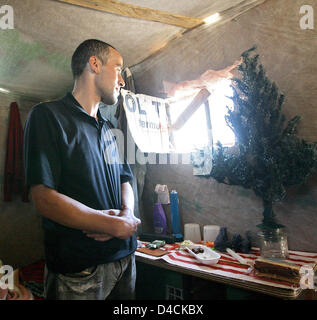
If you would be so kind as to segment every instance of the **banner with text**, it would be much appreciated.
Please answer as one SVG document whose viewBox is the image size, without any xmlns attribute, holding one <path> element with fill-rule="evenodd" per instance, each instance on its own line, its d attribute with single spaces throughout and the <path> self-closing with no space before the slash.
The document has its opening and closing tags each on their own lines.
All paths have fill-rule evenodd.
<svg viewBox="0 0 317 320">
<path fill-rule="evenodd" d="M 133 92 L 122 89 L 121 90 L 123 101 L 123 105 L 125 110 L 128 123 L 132 136 L 137 146 L 143 152 L 167 153 L 170 151 L 169 144 L 168 124 L 167 120 L 165 100 L 155 97 L 142 94 L 134 94 Z"/>
</svg>

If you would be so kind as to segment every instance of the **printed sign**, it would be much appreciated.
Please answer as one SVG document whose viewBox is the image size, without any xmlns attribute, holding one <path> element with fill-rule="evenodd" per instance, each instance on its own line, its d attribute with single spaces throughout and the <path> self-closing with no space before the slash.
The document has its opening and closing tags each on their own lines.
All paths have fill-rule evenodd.
<svg viewBox="0 0 317 320">
<path fill-rule="evenodd" d="M 167 153 L 170 151 L 169 144 L 168 124 L 167 120 L 165 100 L 163 99 L 142 94 L 134 94 L 133 92 L 121 89 L 121 92 L 123 100 L 123 104 L 126 114 L 129 127 L 133 138 L 139 149 L 143 152 Z"/>
</svg>

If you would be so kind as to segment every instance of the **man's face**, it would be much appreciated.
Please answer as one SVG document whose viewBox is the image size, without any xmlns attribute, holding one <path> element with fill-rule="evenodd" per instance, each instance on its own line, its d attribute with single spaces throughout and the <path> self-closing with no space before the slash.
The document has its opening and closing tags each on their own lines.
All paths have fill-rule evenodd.
<svg viewBox="0 0 317 320">
<path fill-rule="evenodd" d="M 121 75 L 123 64 L 123 60 L 119 52 L 114 49 L 110 47 L 106 63 L 101 66 L 101 71 L 98 76 L 96 84 L 100 94 L 102 102 L 108 105 L 112 105 L 116 103 L 120 92 L 120 88 L 125 86 L 124 80 Z"/>
</svg>

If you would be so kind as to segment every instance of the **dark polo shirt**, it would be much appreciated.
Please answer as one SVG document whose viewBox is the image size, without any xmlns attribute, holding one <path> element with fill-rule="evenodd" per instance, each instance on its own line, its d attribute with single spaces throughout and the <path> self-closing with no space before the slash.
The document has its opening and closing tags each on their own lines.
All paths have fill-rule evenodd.
<svg viewBox="0 0 317 320">
<path fill-rule="evenodd" d="M 114 136 L 111 131 L 112 126 L 110 122 L 104 119 L 98 110 L 98 121 L 87 113 L 69 92 L 65 97 L 60 100 L 42 103 L 33 107 L 26 122 L 24 136 L 25 164 L 26 182 L 28 186 L 43 184 L 94 209 L 100 210 L 121 208 L 121 184 L 133 179 L 129 164 L 120 162 Z M 77 272 L 89 267 L 123 258 L 136 250 L 137 241 L 135 236 L 125 240 L 114 238 L 108 241 L 101 242 L 87 237 L 82 231 L 61 225 L 43 216 L 43 223 L 46 261 L 48 268 L 55 272 L 62 273 Z"/>
</svg>

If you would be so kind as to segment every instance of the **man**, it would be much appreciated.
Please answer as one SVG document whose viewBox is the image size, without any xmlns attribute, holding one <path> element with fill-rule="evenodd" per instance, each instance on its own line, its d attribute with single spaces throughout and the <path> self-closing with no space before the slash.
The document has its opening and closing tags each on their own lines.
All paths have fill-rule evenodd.
<svg viewBox="0 0 317 320">
<path fill-rule="evenodd" d="M 25 126 L 25 167 L 27 185 L 31 187 L 31 194 L 36 209 L 43 217 L 44 240 L 46 265 L 45 270 L 45 295 L 47 299 L 133 299 L 135 284 L 135 263 L 134 252 L 137 246 L 135 233 L 140 220 L 133 216 L 134 203 L 133 192 L 129 182 L 133 177 L 128 163 L 120 163 L 115 139 L 111 132 L 111 124 L 102 117 L 99 110 L 99 105 L 101 101 L 109 105 L 116 103 L 120 89 L 125 85 L 121 75 L 123 60 L 118 51 L 108 44 L 98 40 L 91 39 L 83 42 L 75 51 L 72 58 L 72 70 L 74 78 L 74 86 L 73 91 L 60 100 L 42 103 L 32 108 Z"/>
</svg>

